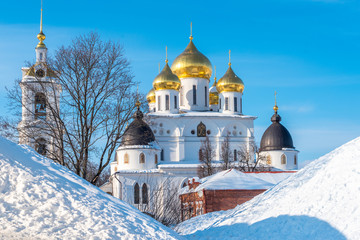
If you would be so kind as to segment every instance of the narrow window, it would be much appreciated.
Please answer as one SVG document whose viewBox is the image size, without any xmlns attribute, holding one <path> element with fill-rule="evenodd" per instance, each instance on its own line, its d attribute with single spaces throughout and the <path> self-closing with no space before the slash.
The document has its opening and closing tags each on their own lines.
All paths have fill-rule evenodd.
<svg viewBox="0 0 360 240">
<path fill-rule="evenodd" d="M 126 153 L 125 152 L 124 159 L 124 164 L 129 164 L 129 155 Z"/>
<path fill-rule="evenodd" d="M 234 111 L 237 112 L 238 110 L 237 97 L 234 97 Z"/>
<path fill-rule="evenodd" d="M 240 113 L 242 113 L 242 98 L 240 98 Z"/>
<path fill-rule="evenodd" d="M 234 149 L 234 161 L 237 161 L 237 151 L 238 150 Z"/>
<path fill-rule="evenodd" d="M 36 93 L 35 98 L 35 118 L 37 119 L 41 119 L 45 120 L 46 118 L 46 98 L 44 93 Z"/>
<path fill-rule="evenodd" d="M 285 154 L 282 154 L 281 157 L 281 164 L 286 164 L 286 158 Z"/>
<path fill-rule="evenodd" d="M 221 97 L 219 100 L 219 109 L 221 109 Z"/>
<path fill-rule="evenodd" d="M 161 161 L 164 161 L 164 150 L 162 148 L 161 153 Z"/>
<path fill-rule="evenodd" d="M 155 164 L 158 164 L 158 156 L 159 155 L 155 154 Z"/>
<path fill-rule="evenodd" d="M 44 60 L 43 59 L 43 53 L 40 53 L 40 61 Z"/>
<path fill-rule="evenodd" d="M 140 164 L 144 164 L 145 162 L 145 157 L 144 153 L 141 153 L 139 156 L 139 162 Z"/>
<path fill-rule="evenodd" d="M 139 199 L 140 197 L 139 194 L 140 196 L 139 191 L 139 186 L 137 182 L 134 187 L 134 204 L 139 204 Z"/>
<path fill-rule="evenodd" d="M 298 156 L 294 155 L 294 165 L 297 165 L 297 157 Z"/>
<path fill-rule="evenodd" d="M 178 108 L 177 105 L 177 96 L 174 96 L 174 108 L 177 109 Z"/>
<path fill-rule="evenodd" d="M 207 88 L 205 85 L 205 107 L 207 107 Z"/>
<path fill-rule="evenodd" d="M 227 96 L 225 99 L 225 110 L 228 110 L 229 104 L 229 99 Z"/>
<path fill-rule="evenodd" d="M 196 85 L 193 85 L 193 105 L 196 105 L 197 104 L 196 99 Z"/>
<path fill-rule="evenodd" d="M 169 99 L 169 95 L 166 95 L 165 98 L 165 109 L 168 110 L 169 110 L 170 106 Z"/>
<path fill-rule="evenodd" d="M 161 111 L 161 98 L 162 97 L 158 96 L 158 111 Z"/>
<path fill-rule="evenodd" d="M 148 202 L 148 188 L 146 184 L 144 183 L 142 187 L 142 202 L 143 204 L 147 204 Z"/>
<path fill-rule="evenodd" d="M 267 165 L 271 165 L 272 164 L 271 157 L 270 155 L 267 155 L 266 159 L 266 163 Z"/>
<path fill-rule="evenodd" d="M 46 154 L 46 143 L 45 139 L 41 138 L 36 140 L 35 149 L 38 153 L 45 156 Z"/>
</svg>

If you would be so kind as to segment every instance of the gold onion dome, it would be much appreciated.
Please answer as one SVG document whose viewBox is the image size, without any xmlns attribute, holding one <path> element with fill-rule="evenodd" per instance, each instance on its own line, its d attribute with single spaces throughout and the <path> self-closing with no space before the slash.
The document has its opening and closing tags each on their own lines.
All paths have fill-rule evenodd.
<svg viewBox="0 0 360 240">
<path fill-rule="evenodd" d="M 182 78 L 196 77 L 201 78 L 210 79 L 212 72 L 212 66 L 208 58 L 200 52 L 196 48 L 192 40 L 192 35 L 190 38 L 190 42 L 183 52 L 177 57 L 172 64 L 171 68 L 174 73 L 181 79 Z"/>
<path fill-rule="evenodd" d="M 181 84 L 180 80 L 179 79 L 171 70 L 168 64 L 167 59 L 166 62 L 165 66 L 162 70 L 156 77 L 153 82 L 153 88 L 155 91 L 160 90 L 175 90 L 179 91 Z"/>
<path fill-rule="evenodd" d="M 148 93 L 146 97 L 146 98 L 149 104 L 150 103 L 154 103 L 156 102 L 155 91 L 153 87 Z"/>
<path fill-rule="evenodd" d="M 227 71 L 224 75 L 218 82 L 216 86 L 219 93 L 226 92 L 240 92 L 242 93 L 244 89 L 244 84 L 242 80 L 235 74 L 231 67 L 231 54 L 230 56 L 231 51 L 229 51 L 229 67 Z"/>
</svg>

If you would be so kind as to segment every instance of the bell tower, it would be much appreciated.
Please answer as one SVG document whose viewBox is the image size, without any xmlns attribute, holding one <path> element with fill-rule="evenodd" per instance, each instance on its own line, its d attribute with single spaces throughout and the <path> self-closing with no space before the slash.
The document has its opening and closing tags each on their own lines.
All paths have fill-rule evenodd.
<svg viewBox="0 0 360 240">
<path fill-rule="evenodd" d="M 43 31 L 43 16 L 42 1 L 41 4 L 40 32 L 37 36 L 39 42 L 35 48 L 36 56 L 36 63 L 30 67 L 22 67 L 22 78 L 20 85 L 22 92 L 22 121 L 18 124 L 19 140 L 19 144 L 25 144 L 35 149 L 38 153 L 53 159 L 57 159 L 59 152 L 58 147 L 60 143 L 61 135 L 59 128 L 55 128 L 56 118 L 55 116 L 59 114 L 59 101 L 61 90 L 61 86 L 58 82 L 57 73 L 48 67 L 46 59 L 47 57 L 47 49 L 44 41 L 46 37 Z"/>
</svg>

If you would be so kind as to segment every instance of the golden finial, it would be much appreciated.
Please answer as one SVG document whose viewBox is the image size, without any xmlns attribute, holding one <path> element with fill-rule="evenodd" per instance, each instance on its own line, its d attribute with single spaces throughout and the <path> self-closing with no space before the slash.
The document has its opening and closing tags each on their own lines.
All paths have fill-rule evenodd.
<svg viewBox="0 0 360 240">
<path fill-rule="evenodd" d="M 275 106 L 273 108 L 276 114 L 277 114 L 278 109 L 276 97 L 277 93 L 276 90 L 274 95 L 275 97 Z"/>
<path fill-rule="evenodd" d="M 228 65 L 231 66 L 231 50 L 229 50 L 229 61 Z"/>
<path fill-rule="evenodd" d="M 192 42 L 193 39 L 192 32 L 192 23 L 191 21 L 190 28 L 190 36 L 189 38 Z"/>
<path fill-rule="evenodd" d="M 135 106 L 139 109 L 141 105 L 140 101 L 139 100 L 139 94 L 138 90 L 138 86 L 137 84 L 137 89 L 136 96 L 137 100 L 135 104 Z"/>
<path fill-rule="evenodd" d="M 168 62 L 168 58 L 167 49 L 167 45 L 166 47 L 166 60 L 165 61 L 167 65 Z"/>
<path fill-rule="evenodd" d="M 46 37 L 44 33 L 43 32 L 43 1 L 41 0 L 41 10 L 40 27 L 40 32 L 37 36 L 38 40 L 40 41 L 37 46 L 37 48 L 42 48 L 46 47 L 44 43 L 42 42 L 44 41 Z"/>
</svg>

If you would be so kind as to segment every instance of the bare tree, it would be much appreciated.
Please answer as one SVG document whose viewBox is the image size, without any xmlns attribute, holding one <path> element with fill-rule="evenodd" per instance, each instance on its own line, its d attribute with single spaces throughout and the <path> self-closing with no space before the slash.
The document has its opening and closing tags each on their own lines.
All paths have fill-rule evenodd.
<svg viewBox="0 0 360 240">
<path fill-rule="evenodd" d="M 213 158 L 214 160 L 215 153 L 212 146 L 208 136 L 206 136 L 205 140 L 201 140 L 201 146 L 199 150 L 199 158 L 200 164 L 198 168 L 198 176 L 201 178 L 212 175 L 216 172 L 216 169 L 213 163 Z"/>
<path fill-rule="evenodd" d="M 230 138 L 229 134 L 227 134 L 224 139 L 224 140 L 221 145 L 221 148 L 220 157 L 222 161 L 221 167 L 222 165 L 222 170 L 226 170 L 232 168 L 232 161 L 231 161 L 233 157 L 230 147 Z"/>
<path fill-rule="evenodd" d="M 244 172 L 266 171 L 270 170 L 270 167 L 266 165 L 266 160 L 265 156 L 261 155 L 259 149 L 259 147 L 253 142 L 252 142 L 248 145 L 243 145 L 237 150 L 238 160 L 234 166 L 237 169 Z"/>
<path fill-rule="evenodd" d="M 37 119 L 38 131 L 33 132 L 19 132 L 35 139 L 37 132 L 48 135 L 54 141 L 50 144 L 55 146 L 56 151 L 47 151 L 47 155 L 55 161 L 67 167 L 83 178 L 95 184 L 112 159 L 114 152 L 125 129 L 127 123 L 135 109 L 134 100 L 136 95 L 132 88 L 135 84 L 131 75 L 129 63 L 124 54 L 124 50 L 120 44 L 109 41 L 103 42 L 97 33 L 89 33 L 73 40 L 71 46 L 63 47 L 56 51 L 54 59 L 46 63 L 48 80 L 36 79 L 38 89 L 29 89 L 35 93 L 40 91 L 45 93 L 47 117 Z M 17 85 L 15 90 L 8 90 L 9 98 L 23 107 L 28 108 Z M 60 87 L 63 94 L 57 95 Z M 27 109 L 35 115 L 34 109 Z M 89 167 L 92 160 L 94 165 Z M 88 169 L 92 169 L 90 175 Z"/>
</svg>

